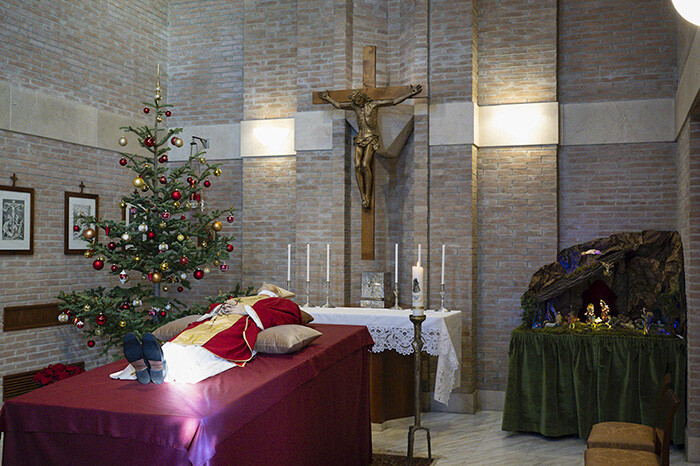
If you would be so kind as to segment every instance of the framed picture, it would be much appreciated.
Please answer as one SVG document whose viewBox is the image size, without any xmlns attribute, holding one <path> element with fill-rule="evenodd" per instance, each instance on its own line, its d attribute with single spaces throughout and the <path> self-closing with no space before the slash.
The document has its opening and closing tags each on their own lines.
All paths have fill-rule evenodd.
<svg viewBox="0 0 700 466">
<path fill-rule="evenodd" d="M 0 254 L 33 254 L 34 194 L 34 189 L 5 186 L 0 186 Z"/>
<path fill-rule="evenodd" d="M 131 203 L 126 203 L 125 207 L 122 210 L 122 221 L 125 221 L 125 225 L 128 226 L 133 222 L 136 216 L 136 209 Z"/>
<path fill-rule="evenodd" d="M 88 228 L 95 228 L 94 224 L 87 225 L 78 218 L 82 215 L 98 217 L 98 195 L 70 192 L 65 192 L 64 243 L 64 254 L 83 254 L 87 249 L 87 243 L 83 238 L 83 232 Z"/>
</svg>

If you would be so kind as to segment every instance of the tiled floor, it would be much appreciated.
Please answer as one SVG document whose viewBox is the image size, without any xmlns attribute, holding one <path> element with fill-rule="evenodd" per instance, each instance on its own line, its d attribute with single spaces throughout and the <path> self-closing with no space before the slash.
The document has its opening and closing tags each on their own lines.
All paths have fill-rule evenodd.
<svg viewBox="0 0 700 466">
<path fill-rule="evenodd" d="M 421 418 L 421 425 L 430 428 L 432 455 L 439 460 L 435 464 L 439 466 L 464 465 L 582 465 L 586 441 L 572 437 L 554 439 L 535 434 L 504 432 L 500 429 L 502 412 L 483 411 L 473 415 L 445 413 L 424 413 Z M 373 426 L 372 440 L 374 452 L 407 455 L 407 445 L 408 427 L 414 423 L 414 417 L 386 422 L 384 430 L 379 430 L 378 426 Z M 425 431 L 417 431 L 414 455 L 427 457 L 427 445 Z M 685 462 L 685 450 L 672 448 L 670 459 L 672 465 L 698 464 Z"/>
</svg>

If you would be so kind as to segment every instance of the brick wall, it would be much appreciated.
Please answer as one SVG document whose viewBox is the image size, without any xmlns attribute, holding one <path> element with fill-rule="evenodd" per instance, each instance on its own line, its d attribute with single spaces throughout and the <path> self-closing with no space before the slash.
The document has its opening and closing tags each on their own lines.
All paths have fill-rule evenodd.
<svg viewBox="0 0 700 466">
<path fill-rule="evenodd" d="M 559 2 L 559 83 L 560 101 L 565 102 L 627 100 L 673 97 L 676 87 L 676 23 L 671 2 L 663 0 L 647 0 L 641 8 L 639 2 L 631 0 L 604 2 L 596 0 L 564 0 Z"/>
<path fill-rule="evenodd" d="M 297 31 L 296 87 L 297 93 L 297 111 L 319 110 L 319 106 L 313 106 L 311 102 L 311 93 L 315 91 L 333 88 L 333 78 L 334 22 L 329 20 L 326 14 L 319 14 L 319 12 L 333 12 L 333 0 L 310 0 L 303 2 L 298 2 L 297 7 L 298 26 Z"/>
<path fill-rule="evenodd" d="M 431 25 L 430 32 L 431 37 L 430 46 L 430 102 L 435 103 L 472 100 L 472 0 L 449 1 L 444 0 L 430 2 L 431 9 L 430 14 Z"/>
<path fill-rule="evenodd" d="M 168 88 L 172 97 L 169 103 L 176 107 L 172 124 L 220 124 L 241 121 L 243 114 L 243 2 L 174 0 L 168 2 L 169 24 L 168 49 Z"/>
<path fill-rule="evenodd" d="M 388 76 L 389 42 L 387 35 L 388 31 L 388 2 L 384 0 L 359 0 L 354 2 L 352 24 L 353 35 L 352 46 L 353 53 L 352 58 L 352 85 L 354 89 L 362 86 L 362 59 L 364 46 L 373 45 L 377 46 L 377 67 L 376 80 L 378 86 L 386 86 L 389 82 Z"/>
<path fill-rule="evenodd" d="M 676 187 L 677 177 L 675 165 L 676 147 L 675 143 L 656 143 L 652 144 L 634 144 L 582 146 L 565 146 L 560 149 L 560 191 L 559 196 L 560 218 L 560 232 L 559 247 L 563 248 L 616 233 L 649 229 L 674 230 L 676 223 Z"/>
<path fill-rule="evenodd" d="M 263 2 L 244 0 L 244 15 L 245 23 L 243 72 L 244 112 L 244 119 L 276 118 L 293 116 L 296 110 L 297 97 L 296 93 L 297 23 L 296 0 L 274 0 Z"/>
<path fill-rule="evenodd" d="M 83 0 L 68 2 L 3 2 L 0 6 L 1 25 L 0 30 L 0 79 L 11 81 L 15 86 L 36 90 L 118 113 L 131 115 L 137 112 L 146 96 L 152 95 L 155 80 L 156 64 L 160 64 L 162 77 L 166 78 L 167 18 L 167 1 L 163 0 L 99 2 Z"/>
<path fill-rule="evenodd" d="M 0 255 L 0 267 L 4 271 L 0 276 L 0 300 L 2 307 L 57 302 L 56 297 L 60 291 L 75 291 L 97 286 L 113 286 L 119 283 L 116 277 L 110 277 L 106 271 L 96 272 L 91 266 L 91 260 L 81 255 L 65 255 L 63 251 L 64 211 L 64 191 L 78 191 L 81 180 L 86 185 L 85 192 L 99 195 L 99 212 L 101 217 L 121 219 L 121 212 L 118 203 L 122 195 L 130 192 L 132 173 L 119 165 L 117 156 L 109 152 L 0 130 L 0 150 L 3 154 L 2 184 L 10 184 L 9 175 L 17 173 L 17 186 L 35 188 L 34 236 L 34 255 Z M 50 328 L 0 332 L 0 376 L 42 368 L 51 363 L 85 361 L 87 369 L 108 361 L 100 353 L 100 344 L 90 350 L 85 344 L 86 340 L 76 328 L 70 325 Z"/>
<path fill-rule="evenodd" d="M 556 0 L 546 0 L 535 2 L 528 0 L 478 0 L 477 5 L 477 46 L 478 50 L 477 89 L 479 105 L 487 105 L 513 103 L 555 101 L 557 94 L 557 32 L 556 28 L 557 4 Z"/>
<path fill-rule="evenodd" d="M 520 297 L 527 288 L 532 274 L 541 266 L 556 260 L 557 214 L 557 154 L 555 148 L 548 147 L 534 148 L 482 148 L 478 150 L 477 172 L 478 194 L 478 269 L 477 347 L 479 388 L 487 390 L 505 390 L 507 353 L 510 331 L 520 324 Z"/>
</svg>

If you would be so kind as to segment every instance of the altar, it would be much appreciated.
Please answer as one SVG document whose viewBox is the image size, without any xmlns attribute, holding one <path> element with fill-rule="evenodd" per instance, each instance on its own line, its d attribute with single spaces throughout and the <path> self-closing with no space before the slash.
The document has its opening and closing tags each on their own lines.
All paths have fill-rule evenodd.
<svg viewBox="0 0 700 466">
<path fill-rule="evenodd" d="M 367 327 L 374 341 L 371 351 L 375 354 L 381 353 L 388 358 L 392 358 L 390 349 L 403 356 L 405 361 L 401 363 L 395 358 L 385 365 L 391 366 L 392 379 L 403 379 L 406 375 L 409 381 L 404 390 L 391 390 L 390 396 L 407 399 L 409 408 L 412 402 L 413 358 L 407 357 L 413 353 L 412 342 L 415 329 L 409 318 L 412 311 L 391 309 L 339 307 L 333 308 L 303 307 L 303 309 L 314 317 L 314 323 L 321 323 L 347 325 L 363 325 Z M 422 335 L 424 343 L 422 351 L 437 358 L 434 395 L 435 401 L 446 404 L 449 400 L 451 391 L 460 386 L 461 376 L 461 311 L 440 312 L 428 310 L 425 314 L 426 318 L 422 325 Z M 385 417 L 392 419 L 393 415 L 373 417 L 373 422 L 383 422 Z M 383 364 L 375 358 L 374 365 Z M 375 374 L 384 372 L 376 369 Z M 411 408 L 408 415 L 414 414 Z"/>
</svg>

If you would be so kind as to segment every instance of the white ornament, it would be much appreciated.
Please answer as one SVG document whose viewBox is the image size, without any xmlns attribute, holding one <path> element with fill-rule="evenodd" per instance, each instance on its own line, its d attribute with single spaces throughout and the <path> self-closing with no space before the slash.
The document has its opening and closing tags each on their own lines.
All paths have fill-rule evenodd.
<svg viewBox="0 0 700 466">
<path fill-rule="evenodd" d="M 210 273 L 210 269 L 207 267 L 206 266 L 203 270 L 205 274 L 206 274 Z"/>
<path fill-rule="evenodd" d="M 62 312 L 58 317 L 58 321 L 62 323 L 66 323 L 68 321 L 69 317 L 66 313 Z"/>
<path fill-rule="evenodd" d="M 126 232 L 121 235 L 121 239 L 124 241 L 129 241 L 131 238 L 130 234 L 127 232 Z"/>
<path fill-rule="evenodd" d="M 167 310 L 170 310 L 172 307 L 170 303 L 168 303 L 165 305 L 165 309 Z"/>
<path fill-rule="evenodd" d="M 122 284 L 125 284 L 128 280 L 129 282 L 129 277 L 126 271 L 127 270 L 122 270 L 119 274 L 119 279 Z"/>
<path fill-rule="evenodd" d="M 147 225 L 142 223 L 142 224 L 139 225 L 138 230 L 138 231 L 143 233 L 148 231 L 148 227 Z"/>
<path fill-rule="evenodd" d="M 141 300 L 137 298 L 138 299 L 134 299 L 132 303 L 133 307 L 138 307 L 142 305 L 142 301 Z"/>
<path fill-rule="evenodd" d="M 169 246 L 165 243 L 161 243 L 159 246 L 159 250 L 163 252 L 168 250 L 169 248 Z"/>
<path fill-rule="evenodd" d="M 185 274 L 184 272 L 180 274 L 180 278 L 183 280 L 185 280 L 187 277 L 186 272 Z"/>
</svg>

